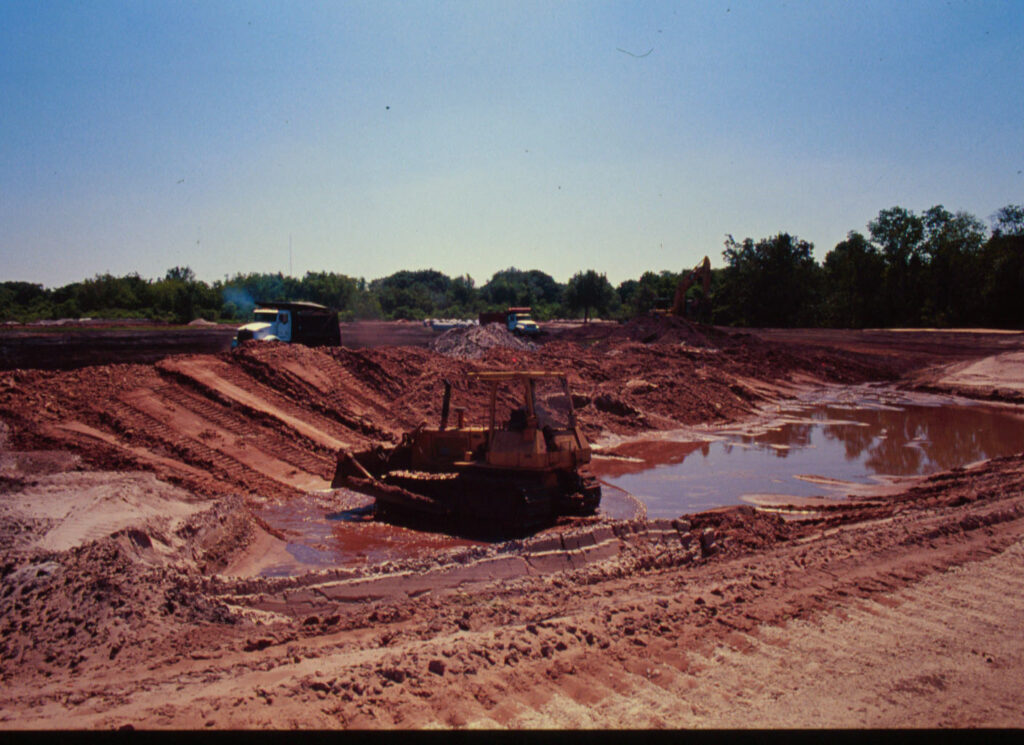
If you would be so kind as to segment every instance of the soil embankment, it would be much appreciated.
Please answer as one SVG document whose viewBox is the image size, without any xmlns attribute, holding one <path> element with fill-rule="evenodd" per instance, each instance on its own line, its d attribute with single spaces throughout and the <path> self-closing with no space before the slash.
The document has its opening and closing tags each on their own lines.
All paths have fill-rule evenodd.
<svg viewBox="0 0 1024 745">
<path fill-rule="evenodd" d="M 91 365 L 105 365 L 113 362 L 152 363 L 168 355 L 187 353 L 215 353 L 228 350 L 236 331 L 233 326 L 215 325 L 184 328 L 163 328 L 158 324 L 119 328 L 106 328 L 98 323 L 84 326 L 16 327 L 0 329 L 0 370 L 27 368 L 69 370 Z"/>
<path fill-rule="evenodd" d="M 356 500 L 324 492 L 337 448 L 395 441 L 402 431 L 439 416 L 441 379 L 452 379 L 468 412 L 484 409 L 486 393 L 466 384 L 465 372 L 488 368 L 567 368 L 587 435 L 628 437 L 687 424 L 741 420 L 757 408 L 810 384 L 879 381 L 966 392 L 963 375 L 987 375 L 985 392 L 1010 390 L 1013 366 L 980 358 L 1021 353 L 1021 341 L 1006 335 L 942 354 L 963 368 L 935 369 L 926 331 L 897 337 L 886 331 L 833 345 L 792 331 L 787 341 L 692 326 L 676 319 L 640 319 L 632 324 L 565 330 L 534 350 L 494 346 L 472 360 L 461 342 L 454 357 L 413 346 L 323 350 L 254 343 L 223 354 L 173 356 L 152 364 L 107 365 L 54 373 L 19 368 L 0 376 L 0 726 L 41 727 L 806 726 L 1021 726 L 1021 562 L 1024 551 L 1024 453 L 928 477 L 909 490 L 785 513 L 738 507 L 659 521 L 570 520 L 525 540 L 488 545 L 354 521 L 332 538 L 342 543 L 373 534 L 384 552 L 352 545 L 350 560 L 278 577 L 266 571 L 294 554 L 294 535 L 266 523 L 257 506 L 312 499 L 324 509 L 360 511 Z"/>
</svg>

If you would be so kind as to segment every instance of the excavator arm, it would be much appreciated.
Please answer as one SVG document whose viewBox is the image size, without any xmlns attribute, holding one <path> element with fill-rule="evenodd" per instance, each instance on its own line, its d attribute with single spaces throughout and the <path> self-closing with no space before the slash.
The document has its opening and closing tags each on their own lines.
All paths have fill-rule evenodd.
<svg viewBox="0 0 1024 745">
<path fill-rule="evenodd" d="M 711 271 L 709 258 L 705 256 L 702 263 L 698 265 L 681 279 L 677 286 L 671 311 L 671 315 L 686 317 L 686 293 L 699 279 L 702 283 L 702 287 L 705 299 L 710 295 Z"/>
</svg>

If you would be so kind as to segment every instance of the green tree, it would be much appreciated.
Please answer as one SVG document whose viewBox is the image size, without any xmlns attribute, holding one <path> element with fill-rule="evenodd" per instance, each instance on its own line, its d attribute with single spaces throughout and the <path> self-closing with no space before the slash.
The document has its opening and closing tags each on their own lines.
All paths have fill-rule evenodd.
<svg viewBox="0 0 1024 745">
<path fill-rule="evenodd" d="M 212 320 L 219 318 L 222 310 L 222 300 L 220 291 L 195 278 L 193 270 L 187 266 L 168 269 L 163 280 L 150 283 L 149 290 L 153 315 L 180 323 L 187 323 L 197 318 Z"/>
<path fill-rule="evenodd" d="M 824 319 L 832 326 L 844 328 L 860 328 L 880 326 L 884 324 L 885 300 L 881 280 L 886 262 L 876 248 L 859 232 L 851 231 L 848 236 L 826 255 L 824 263 Z"/>
<path fill-rule="evenodd" d="M 187 266 L 183 267 L 178 266 L 168 269 L 165 275 L 165 279 L 171 281 L 194 282 L 196 278 L 193 270 Z"/>
<path fill-rule="evenodd" d="M 0 283 L 0 320 L 27 320 L 51 315 L 53 305 L 50 292 L 41 285 L 22 281 L 6 281 Z"/>
<path fill-rule="evenodd" d="M 565 301 L 569 308 L 575 311 L 583 310 L 585 323 L 589 322 L 590 310 L 593 309 L 600 313 L 604 313 L 612 307 L 615 299 L 615 291 L 604 273 L 599 274 L 592 269 L 585 272 L 577 272 L 569 281 L 565 291 Z"/>
<path fill-rule="evenodd" d="M 1024 235 L 1024 205 L 1008 204 L 997 211 L 993 217 L 993 236 L 1017 236 Z"/>
<path fill-rule="evenodd" d="M 479 293 L 471 276 L 467 274 L 454 278 L 451 282 L 446 300 L 446 315 L 453 317 L 467 318 L 476 315 L 480 304 Z"/>
<path fill-rule="evenodd" d="M 358 281 L 345 275 L 331 272 L 307 272 L 300 282 L 300 292 L 303 299 L 321 304 L 334 309 L 343 310 L 350 308 L 355 294 L 358 290 Z"/>
<path fill-rule="evenodd" d="M 479 291 L 479 296 L 484 306 L 492 310 L 502 309 L 511 306 L 529 306 L 533 308 L 535 316 L 539 318 L 548 318 L 559 311 L 563 300 L 564 287 L 549 275 L 539 270 L 521 270 L 513 267 L 495 273 L 491 278 Z"/>
<path fill-rule="evenodd" d="M 981 295 L 983 302 L 982 322 L 1002 328 L 1024 328 L 1024 242 L 1024 232 L 1011 234 L 998 232 L 993 234 L 982 249 L 983 283 Z"/>
<path fill-rule="evenodd" d="M 952 214 L 941 205 L 937 205 L 923 213 L 924 237 L 921 246 L 921 253 L 925 259 L 922 286 L 924 291 L 921 300 L 918 322 L 927 325 L 947 326 L 968 324 L 980 320 L 984 275 L 981 259 L 981 250 L 986 238 L 986 231 L 982 222 L 972 215 L 962 211 Z"/>
<path fill-rule="evenodd" d="M 747 237 L 741 244 L 728 235 L 723 254 L 726 264 L 721 276 L 721 283 L 714 294 L 715 315 L 721 322 L 750 327 L 776 326 L 781 327 L 815 325 L 820 321 L 819 311 L 822 271 L 813 258 L 813 245 L 787 233 L 780 233 L 776 236 L 755 242 Z"/>
<path fill-rule="evenodd" d="M 658 273 L 651 271 L 644 272 L 638 280 L 627 280 L 620 284 L 617 290 L 618 297 L 624 312 L 628 317 L 645 314 L 656 308 L 665 309 L 670 307 L 677 287 L 682 275 L 668 270 L 663 270 Z"/>
<path fill-rule="evenodd" d="M 442 273 L 435 270 L 425 270 L 411 271 L 403 270 L 370 283 L 370 289 L 377 297 L 386 317 L 396 319 L 423 319 L 430 315 L 435 315 L 447 308 L 447 299 L 452 280 Z"/>
<path fill-rule="evenodd" d="M 879 246 L 887 262 L 882 280 L 886 299 L 886 316 L 890 323 L 917 323 L 922 300 L 921 271 L 924 264 L 922 253 L 922 244 L 924 237 L 924 221 L 912 211 L 897 206 L 881 211 L 877 218 L 869 223 L 868 228 L 872 241 Z"/>
</svg>

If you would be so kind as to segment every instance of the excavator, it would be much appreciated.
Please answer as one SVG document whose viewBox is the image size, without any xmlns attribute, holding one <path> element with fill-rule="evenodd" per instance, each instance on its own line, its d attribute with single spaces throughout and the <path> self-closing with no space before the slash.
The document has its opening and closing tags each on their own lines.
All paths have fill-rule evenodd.
<svg viewBox="0 0 1024 745">
<path fill-rule="evenodd" d="M 669 315 L 699 318 L 704 314 L 710 299 L 711 271 L 709 258 L 705 256 L 702 262 L 691 271 L 683 276 L 676 289 L 671 309 L 667 311 Z M 699 299 L 691 301 L 689 309 L 686 296 L 687 292 L 699 279 L 702 284 L 703 296 Z"/>
</svg>

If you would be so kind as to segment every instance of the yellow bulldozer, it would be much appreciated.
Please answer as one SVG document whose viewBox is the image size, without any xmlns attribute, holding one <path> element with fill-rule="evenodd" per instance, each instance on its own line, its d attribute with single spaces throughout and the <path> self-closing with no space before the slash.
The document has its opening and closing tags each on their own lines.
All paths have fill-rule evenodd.
<svg viewBox="0 0 1024 745">
<path fill-rule="evenodd" d="M 565 372 L 547 371 L 488 371 L 468 373 L 468 384 L 483 383 L 490 387 L 488 420 L 473 426 L 465 422 L 465 408 L 456 408 L 454 426 L 450 426 L 452 384 L 445 380 L 440 423 L 436 429 L 422 425 L 404 434 L 400 443 L 393 447 L 378 446 L 357 453 L 341 450 L 331 488 L 348 488 L 374 497 L 376 519 L 457 532 L 506 536 L 526 534 L 553 522 L 560 515 L 591 515 L 599 508 L 601 487 L 587 467 L 591 457 L 590 447 L 577 421 Z M 499 390 L 503 386 L 519 387 L 521 405 L 500 412 Z M 550 391 L 545 397 L 537 393 L 542 385 Z"/>
</svg>

